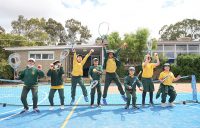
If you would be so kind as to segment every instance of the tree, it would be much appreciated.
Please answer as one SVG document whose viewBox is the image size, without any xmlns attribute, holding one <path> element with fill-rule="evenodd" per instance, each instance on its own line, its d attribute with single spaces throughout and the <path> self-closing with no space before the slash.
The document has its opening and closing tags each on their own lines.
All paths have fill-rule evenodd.
<svg viewBox="0 0 200 128">
<path fill-rule="evenodd" d="M 26 25 L 27 19 L 23 18 L 25 17 L 21 15 L 19 15 L 17 20 L 15 22 L 15 20 L 11 22 L 11 25 L 13 29 L 11 32 L 12 34 L 23 35 L 25 34 L 26 29 Z"/>
<path fill-rule="evenodd" d="M 87 41 L 92 35 L 90 34 L 90 30 L 86 27 L 88 26 L 85 26 L 81 25 L 81 22 L 74 19 L 71 19 L 66 21 L 65 28 L 66 28 L 68 33 L 67 34 L 65 38 L 66 38 L 68 42 L 72 43 L 76 43 L 80 44 L 83 43 L 87 43 Z"/>
<path fill-rule="evenodd" d="M 4 34 L 5 33 L 5 29 L 4 28 L 0 26 L 0 34 Z"/>
<path fill-rule="evenodd" d="M 190 40 L 200 40 L 200 20 L 192 19 L 184 19 L 184 20 L 168 26 L 169 25 L 165 25 L 160 29 L 159 33 L 161 36 L 160 38 L 163 40 L 179 40 L 177 39 L 184 37 L 188 37 L 192 39 Z"/>
<path fill-rule="evenodd" d="M 46 23 L 45 27 L 44 27 L 46 32 L 49 34 L 50 41 L 54 43 L 53 44 L 59 43 L 63 41 L 62 38 L 65 34 L 65 32 L 64 28 L 61 23 L 60 23 L 56 21 L 51 18 L 50 17 Z"/>
<path fill-rule="evenodd" d="M 7 62 L 8 56 L 12 53 L 9 51 L 5 51 L 4 48 L 5 47 L 23 46 L 30 46 L 37 45 L 37 43 L 35 42 L 28 42 L 25 37 L 19 35 L 7 34 L 0 34 L 0 45 L 1 43 L 0 48 L 0 77 L 9 79 L 13 78 L 13 70 L 8 64 L 8 60 Z"/>
<path fill-rule="evenodd" d="M 144 29 L 146 28 L 142 29 L 138 29 L 136 32 L 136 33 L 125 34 L 125 37 L 123 42 L 126 42 L 128 46 L 126 49 L 121 52 L 120 56 L 122 56 L 121 58 L 123 62 L 127 63 L 131 65 L 136 65 L 134 66 L 141 64 L 141 63 L 143 60 L 145 52 L 143 51 L 146 51 L 146 44 L 149 34 L 149 33 L 148 29 Z"/>
</svg>

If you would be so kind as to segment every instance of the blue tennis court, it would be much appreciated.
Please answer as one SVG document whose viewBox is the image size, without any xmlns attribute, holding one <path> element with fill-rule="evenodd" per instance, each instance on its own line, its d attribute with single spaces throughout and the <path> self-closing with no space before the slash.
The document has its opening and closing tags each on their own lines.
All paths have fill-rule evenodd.
<svg viewBox="0 0 200 128">
<path fill-rule="evenodd" d="M 173 107 L 168 107 L 164 108 L 160 107 L 160 99 L 153 99 L 156 104 L 153 108 L 149 106 L 135 110 L 131 108 L 127 110 L 124 109 L 125 102 L 121 98 L 118 91 L 116 86 L 112 86 L 109 88 L 109 92 L 107 100 L 110 105 L 106 106 L 90 108 L 89 103 L 86 103 L 83 98 L 81 89 L 78 85 L 76 93 L 76 104 L 73 106 L 69 106 L 71 98 L 70 96 L 71 92 L 70 86 L 65 86 L 65 103 L 66 105 L 64 110 L 60 110 L 58 94 L 56 93 L 54 100 L 56 105 L 53 111 L 48 110 L 49 108 L 48 94 L 49 92 L 49 85 L 45 85 L 39 86 L 39 109 L 42 111 L 39 113 L 33 113 L 30 106 L 29 112 L 22 114 L 18 114 L 23 108 L 20 99 L 21 91 L 22 87 L 18 85 L 19 86 L 5 86 L 0 88 L 0 103 L 7 103 L 7 107 L 1 107 L 0 112 L 0 128 L 40 128 L 44 127 L 53 128 L 78 128 L 83 127 L 88 128 L 92 127 L 99 128 L 122 128 L 120 127 L 129 128 L 133 127 L 142 128 L 159 128 L 163 126 L 167 128 L 198 128 L 200 125 L 200 103 L 190 103 L 182 104 L 182 101 L 192 100 L 192 92 L 179 92 L 176 101 L 176 106 L 172 108 Z M 139 107 L 141 103 L 141 94 L 142 93 L 138 92 L 137 97 L 137 103 Z M 31 92 L 28 97 L 28 102 L 32 104 Z M 91 88 L 87 87 L 88 95 L 90 94 L 90 89 Z M 148 96 L 146 99 L 148 104 Z M 199 92 L 197 96 L 199 98 Z"/>
</svg>

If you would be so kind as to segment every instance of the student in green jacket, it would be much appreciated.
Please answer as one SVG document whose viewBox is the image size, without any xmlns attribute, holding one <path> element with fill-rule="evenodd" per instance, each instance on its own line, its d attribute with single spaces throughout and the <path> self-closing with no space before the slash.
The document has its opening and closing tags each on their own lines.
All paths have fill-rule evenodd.
<svg viewBox="0 0 200 128">
<path fill-rule="evenodd" d="M 94 103 L 95 91 L 97 90 L 98 95 L 97 100 L 97 106 L 100 107 L 101 107 L 101 104 L 100 104 L 102 92 L 101 91 L 101 85 L 100 81 L 102 73 L 103 73 L 103 69 L 101 65 L 99 65 L 99 60 L 96 58 L 94 58 L 93 61 L 93 66 L 90 66 L 89 71 L 89 77 L 91 81 L 91 82 L 95 80 L 99 81 L 98 82 L 98 83 L 95 87 L 91 89 L 91 107 L 94 107 Z"/>
<path fill-rule="evenodd" d="M 134 76 L 135 71 L 135 67 L 129 67 L 129 75 L 125 77 L 124 82 L 125 90 L 127 98 L 127 102 L 125 108 L 126 109 L 128 109 L 130 104 L 131 96 L 132 98 L 132 106 L 134 109 L 138 109 L 138 107 L 136 105 L 136 98 L 137 100 L 136 93 L 136 84 L 141 91 L 143 90 L 142 85 L 142 84 L 139 80 L 137 76 Z"/>
<path fill-rule="evenodd" d="M 42 70 L 41 72 L 42 68 L 41 66 L 37 68 L 35 66 L 35 59 L 31 58 L 28 59 L 28 64 L 25 70 L 21 71 L 19 75 L 19 78 L 17 79 L 22 79 L 20 80 L 24 81 L 24 85 L 21 95 L 21 100 L 23 104 L 24 108 L 24 109 L 21 113 L 27 112 L 29 108 L 28 106 L 27 99 L 27 95 L 30 90 L 32 91 L 33 108 L 34 112 L 40 112 L 37 105 L 38 101 L 38 78 L 40 78 L 44 77 L 44 73 Z"/>
<path fill-rule="evenodd" d="M 57 60 L 53 62 L 53 65 L 51 65 L 49 71 L 48 69 L 47 76 L 50 77 L 51 77 L 51 88 L 49 94 L 49 100 L 51 107 L 50 106 L 49 110 L 53 110 L 54 108 L 54 104 L 53 100 L 55 92 L 58 90 L 59 95 L 61 104 L 61 107 L 59 108 L 64 109 L 64 88 L 62 74 L 63 76 L 64 72 L 61 62 L 60 64 L 60 61 Z"/>
</svg>

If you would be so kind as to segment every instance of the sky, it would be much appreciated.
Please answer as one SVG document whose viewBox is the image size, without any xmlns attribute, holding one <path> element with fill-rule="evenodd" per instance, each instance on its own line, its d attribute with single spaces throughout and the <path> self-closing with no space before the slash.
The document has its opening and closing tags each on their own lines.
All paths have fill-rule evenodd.
<svg viewBox="0 0 200 128">
<path fill-rule="evenodd" d="M 26 18 L 30 18 L 34 17 L 41 18 L 43 17 L 47 19 L 52 18 L 64 25 L 66 20 L 73 18 L 80 21 L 83 25 L 87 25 L 93 36 L 90 41 L 92 41 L 99 36 L 98 29 L 100 23 L 105 22 L 109 23 L 109 33 L 115 31 L 119 32 L 120 35 L 123 39 L 123 35 L 126 33 L 136 32 L 137 29 L 142 28 L 148 28 L 151 34 L 150 37 L 153 38 L 159 38 L 159 31 L 163 25 L 170 25 L 187 18 L 191 18 L 200 19 L 200 0 L 0 0 L 0 26 L 6 29 L 6 32 L 10 32 L 12 28 L 11 27 L 11 21 L 18 19 L 18 15 L 22 15 Z"/>
</svg>

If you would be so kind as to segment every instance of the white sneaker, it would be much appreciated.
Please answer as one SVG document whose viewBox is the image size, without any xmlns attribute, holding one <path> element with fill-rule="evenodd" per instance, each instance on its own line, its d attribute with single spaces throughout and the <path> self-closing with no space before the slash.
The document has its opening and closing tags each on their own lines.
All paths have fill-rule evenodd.
<svg viewBox="0 0 200 128">
<path fill-rule="evenodd" d="M 50 106 L 49 110 L 54 110 L 54 106 Z"/>
<path fill-rule="evenodd" d="M 65 108 L 64 105 L 61 105 L 60 108 L 62 110 Z"/>
<path fill-rule="evenodd" d="M 166 107 L 168 105 L 165 103 L 161 103 L 161 107 Z"/>
<path fill-rule="evenodd" d="M 168 103 L 168 106 L 173 107 L 177 106 L 172 102 L 173 103 Z"/>
</svg>

